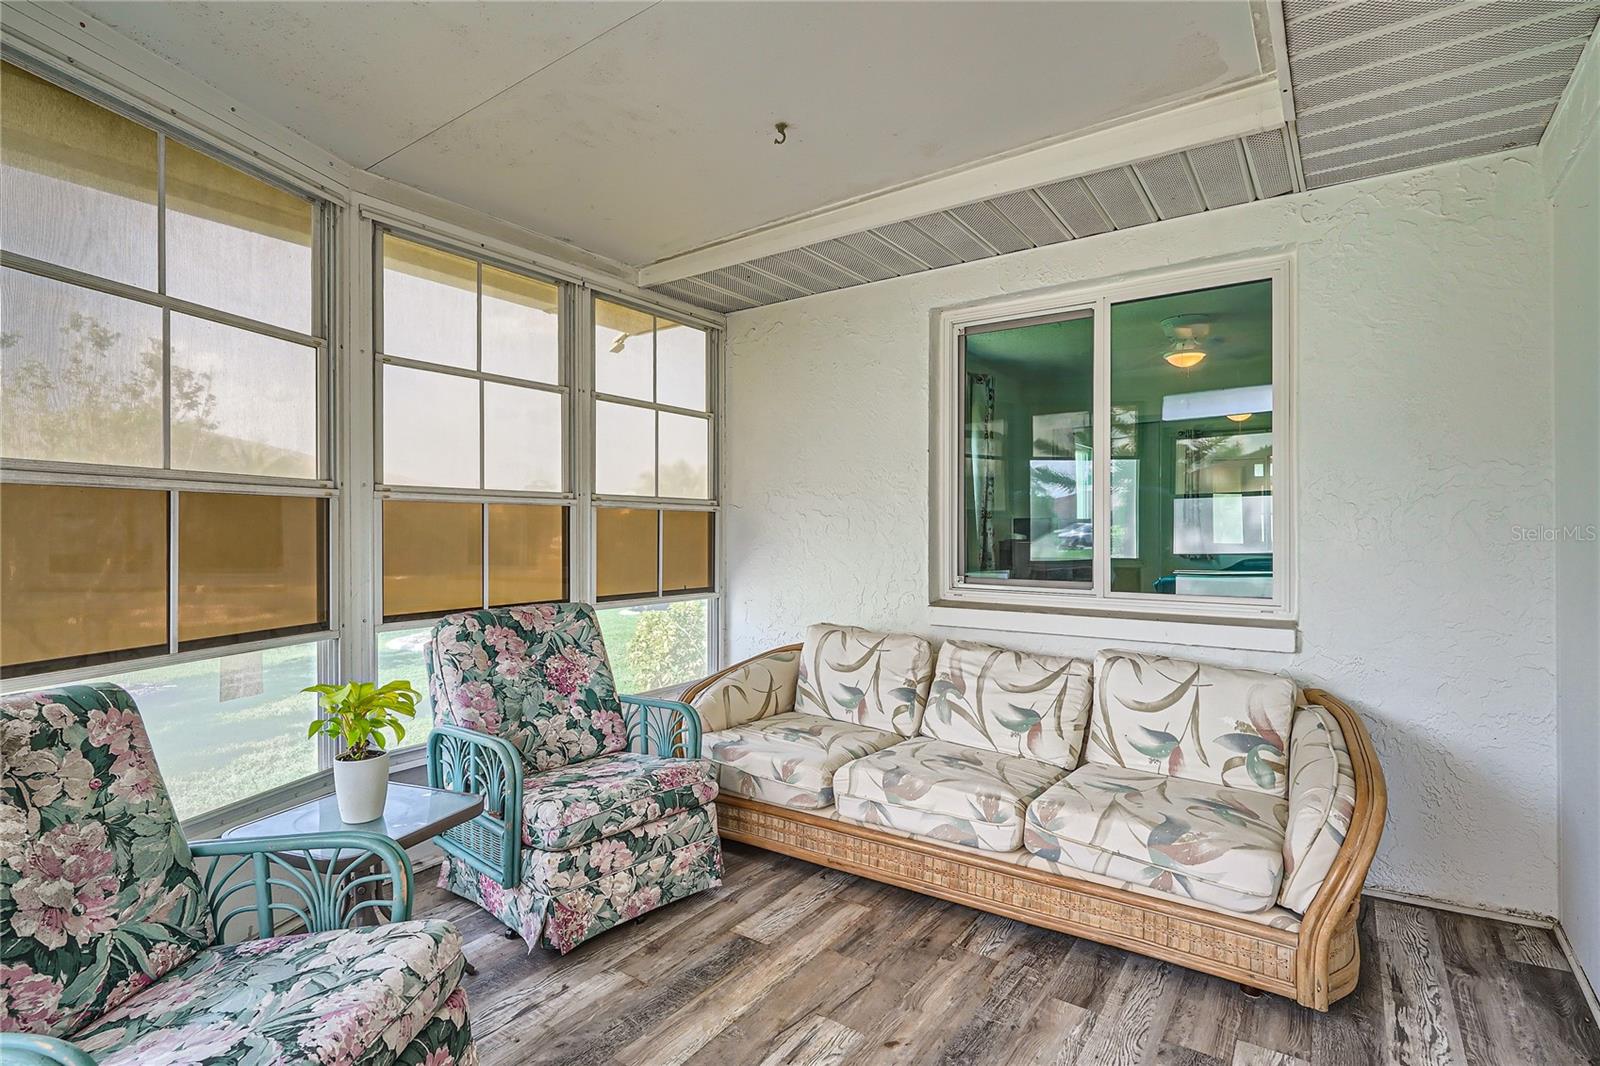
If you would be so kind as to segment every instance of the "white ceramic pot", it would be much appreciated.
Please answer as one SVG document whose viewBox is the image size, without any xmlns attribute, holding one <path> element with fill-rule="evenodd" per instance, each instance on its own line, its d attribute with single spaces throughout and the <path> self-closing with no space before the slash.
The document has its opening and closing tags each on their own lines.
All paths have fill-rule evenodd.
<svg viewBox="0 0 1600 1066">
<path fill-rule="evenodd" d="M 348 824 L 366 823 L 377 819 L 383 814 L 389 780 L 390 762 L 389 754 L 384 752 L 376 756 L 357 761 L 348 761 L 337 757 L 334 761 L 334 778 L 336 795 L 341 819 Z"/>
</svg>

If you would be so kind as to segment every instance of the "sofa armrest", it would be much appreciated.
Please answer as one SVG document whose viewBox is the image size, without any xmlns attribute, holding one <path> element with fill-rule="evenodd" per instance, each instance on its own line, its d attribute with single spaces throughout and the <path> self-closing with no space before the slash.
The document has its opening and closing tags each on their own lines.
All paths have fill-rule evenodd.
<svg viewBox="0 0 1600 1066">
<path fill-rule="evenodd" d="M 0 1033 L 0 1060 L 8 1066 L 95 1066 L 93 1058 L 66 1040 L 54 1037 L 20 1033 Z"/>
<path fill-rule="evenodd" d="M 404 849 L 387 836 L 364 831 L 346 830 L 329 832 L 201 841 L 188 845 L 192 856 L 215 859 L 200 883 L 219 943 L 224 940 L 228 924 L 235 919 L 255 915 L 258 937 L 272 936 L 279 914 L 298 920 L 307 932 L 325 932 L 346 927 L 352 917 L 386 910 L 390 921 L 404 921 L 410 916 L 412 868 Z M 387 887 L 387 900 L 378 894 Z"/>
<path fill-rule="evenodd" d="M 699 712 L 706 730 L 712 732 L 731 728 L 793 710 L 795 706 L 801 647 L 799 643 L 769 650 L 733 665 L 696 683 L 684 692 L 683 699 Z"/>
<path fill-rule="evenodd" d="M 1339 728 L 1340 736 L 1348 752 L 1351 776 L 1354 782 L 1354 801 L 1347 828 L 1328 866 L 1304 910 L 1295 965 L 1299 1002 L 1322 1011 L 1341 994 L 1332 987 L 1335 981 L 1343 982 L 1344 992 L 1355 981 L 1356 967 L 1349 959 L 1339 968 L 1330 967 L 1330 953 L 1340 926 L 1354 921 L 1365 879 L 1380 841 L 1387 813 L 1387 785 L 1371 738 L 1359 715 L 1343 701 L 1320 689 L 1307 689 L 1303 699 L 1325 711 Z M 1291 753 L 1289 771 L 1294 774 L 1294 758 Z"/>
<path fill-rule="evenodd" d="M 517 885 L 522 841 L 524 771 L 521 754 L 513 744 L 501 737 L 455 726 L 435 726 L 428 739 L 427 760 L 429 786 L 484 797 L 484 810 L 473 819 L 442 834 L 435 842 L 448 854 L 465 861 L 471 867 L 494 878 L 503 888 Z"/>
<path fill-rule="evenodd" d="M 624 695 L 620 697 L 631 751 L 672 757 L 699 758 L 701 754 L 702 721 L 696 710 L 685 702 L 642 696 Z"/>
</svg>

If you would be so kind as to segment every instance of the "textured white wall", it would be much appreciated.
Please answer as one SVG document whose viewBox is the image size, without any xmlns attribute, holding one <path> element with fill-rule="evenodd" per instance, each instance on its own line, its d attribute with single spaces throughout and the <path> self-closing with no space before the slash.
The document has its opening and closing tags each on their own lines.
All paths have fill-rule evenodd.
<svg viewBox="0 0 1600 1066">
<path fill-rule="evenodd" d="M 1559 754 L 1559 916 L 1590 978 L 1600 979 L 1600 768 L 1600 542 L 1587 536 L 1600 522 L 1600 203 L 1600 38 L 1592 41 L 1542 146 L 1544 172 L 1552 203 L 1555 420 L 1555 523 L 1562 536 L 1555 544 L 1557 635 L 1557 691 Z"/>
<path fill-rule="evenodd" d="M 1298 258 L 1297 334 L 1301 652 L 1292 656 L 1199 650 L 1198 657 L 1282 669 L 1349 699 L 1369 721 L 1390 783 L 1390 817 L 1370 883 L 1445 900 L 1552 914 L 1556 905 L 1554 649 L 1551 545 L 1517 538 L 1514 528 L 1552 521 L 1549 224 L 1537 153 L 1529 150 L 1245 206 L 731 315 L 725 496 L 732 649 L 737 657 L 799 636 L 807 623 L 826 619 L 951 637 L 928 624 L 929 311 L 949 304 L 1208 259 L 1295 248 Z M 1000 635 L 995 642 L 1017 647 L 1091 650 L 1088 640 Z"/>
</svg>

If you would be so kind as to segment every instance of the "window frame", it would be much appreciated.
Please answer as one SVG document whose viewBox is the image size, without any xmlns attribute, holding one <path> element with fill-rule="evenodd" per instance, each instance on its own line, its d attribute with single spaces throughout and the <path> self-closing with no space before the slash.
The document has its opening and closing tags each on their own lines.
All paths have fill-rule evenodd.
<svg viewBox="0 0 1600 1066">
<path fill-rule="evenodd" d="M 345 618 L 342 593 L 347 574 L 339 408 L 335 350 L 344 324 L 339 293 L 346 280 L 341 273 L 342 204 L 324 189 L 178 122 L 168 121 L 154 109 L 133 105 L 7 46 L 4 61 L 129 122 L 153 131 L 157 140 L 156 288 L 150 290 L 0 248 L 0 266 L 160 309 L 163 372 L 162 467 L 0 457 L 0 480 L 7 483 L 154 490 L 167 496 L 167 650 L 0 678 L 0 693 L 33 691 L 105 677 L 307 644 L 316 646 L 318 683 L 335 683 L 340 679 Z M 179 507 L 183 493 L 222 493 L 309 497 L 325 500 L 324 569 L 326 625 L 242 641 L 181 647 L 178 608 L 181 585 Z M 171 141 L 306 202 L 311 206 L 310 289 L 311 321 L 308 333 L 168 295 L 166 261 L 167 227 L 166 146 Z M 172 466 L 172 423 L 168 385 L 173 378 L 172 315 L 179 314 L 311 348 L 315 353 L 316 476 L 308 478 L 185 469 Z M 330 737 L 315 739 L 318 771 L 192 818 L 195 824 L 210 824 L 244 810 L 254 810 L 304 788 L 306 783 L 328 773 L 337 747 Z M 307 712 L 317 714 L 316 705 L 307 696 Z"/>
<path fill-rule="evenodd" d="M 1249 626 L 1291 629 L 1296 619 L 1295 496 L 1296 487 L 1293 337 L 1294 256 L 1288 253 L 1212 262 L 1085 285 L 1061 287 L 934 310 L 932 348 L 930 605 L 935 608 L 935 623 L 975 624 L 972 610 L 1006 621 L 999 627 L 1041 632 L 1082 631 L 1086 635 L 1170 637 L 1174 632 L 1205 644 L 1205 627 L 1072 626 L 1073 617 L 1210 623 L 1215 622 L 1234 630 Z M 1112 591 L 1111 560 L 1110 526 L 1111 493 L 1094 493 L 1095 537 L 1091 588 L 1041 582 L 968 580 L 963 574 L 965 527 L 963 508 L 963 413 L 965 401 L 965 331 L 1046 321 L 1089 310 L 1094 316 L 1093 419 L 1093 485 L 1109 485 L 1112 456 L 1110 311 L 1114 305 L 1135 300 L 1261 280 L 1272 281 L 1273 393 L 1273 596 L 1265 600 Z M 1224 646 L 1257 647 L 1251 637 L 1218 640 Z M 1029 614 L 1056 616 L 1039 624 L 1029 624 Z"/>
</svg>

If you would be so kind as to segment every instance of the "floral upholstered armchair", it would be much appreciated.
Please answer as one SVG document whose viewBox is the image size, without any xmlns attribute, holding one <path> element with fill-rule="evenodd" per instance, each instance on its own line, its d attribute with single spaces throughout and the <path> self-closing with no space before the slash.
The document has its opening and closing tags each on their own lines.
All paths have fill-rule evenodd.
<svg viewBox="0 0 1600 1066">
<path fill-rule="evenodd" d="M 459 933 L 445 921 L 408 921 L 411 870 L 404 851 L 387 837 L 355 832 L 185 843 L 139 712 L 127 693 L 111 684 L 5 697 L 0 713 L 0 1052 L 6 1066 L 28 1063 L 280 1062 L 444 1065 L 477 1062 L 460 979 L 465 964 Z M 279 917 L 293 918 L 304 932 L 225 944 L 226 934 L 247 925 L 271 935 Z M 376 928 L 346 929 L 347 922 L 378 912 L 392 920 Z M 391 898 L 379 900 L 371 890 L 387 886 Z M 195 859 L 210 860 L 202 874 Z"/>
<path fill-rule="evenodd" d="M 427 655 L 436 726 L 429 738 L 429 784 L 485 796 L 485 813 L 438 839 L 447 854 L 440 885 L 478 903 L 528 943 L 566 951 L 624 921 L 721 883 L 722 859 L 714 800 L 718 791 L 713 765 L 700 757 L 700 723 L 695 711 L 680 702 L 617 695 L 595 612 L 586 604 L 564 603 L 476 611 L 447 617 L 436 624 Z"/>
</svg>

